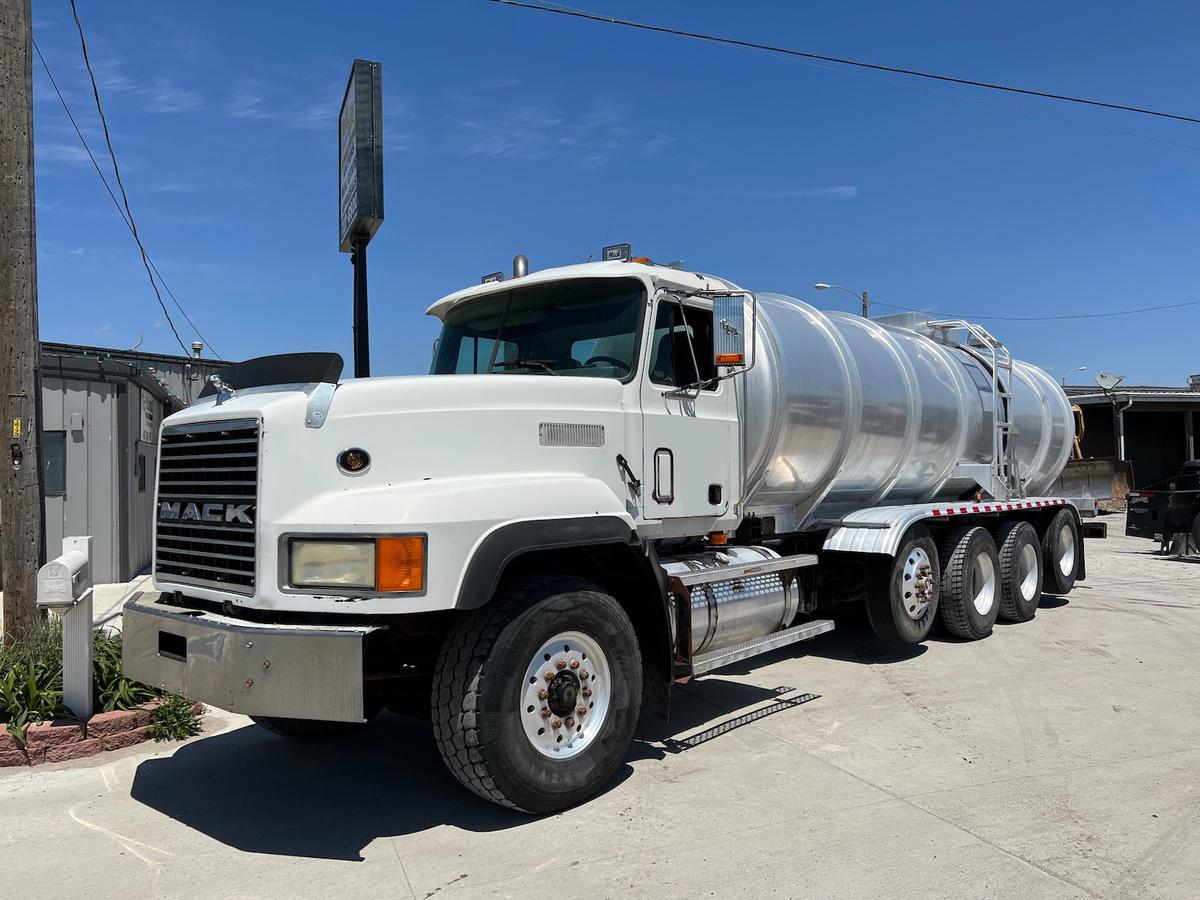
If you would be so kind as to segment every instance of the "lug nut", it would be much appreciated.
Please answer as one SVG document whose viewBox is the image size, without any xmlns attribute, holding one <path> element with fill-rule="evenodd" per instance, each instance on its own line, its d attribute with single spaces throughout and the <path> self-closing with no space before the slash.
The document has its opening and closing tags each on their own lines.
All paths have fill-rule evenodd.
<svg viewBox="0 0 1200 900">
<path fill-rule="evenodd" d="M 562 720 L 558 718 L 554 718 L 551 722 L 552 728 L 557 729 L 562 727 Z"/>
<path fill-rule="evenodd" d="M 538 691 L 538 697 L 540 700 L 544 700 L 548 699 L 548 690 L 543 688 Z"/>
<path fill-rule="evenodd" d="M 564 659 L 560 658 L 556 662 L 556 666 L 558 670 L 562 670 L 567 667 L 567 663 Z"/>
<path fill-rule="evenodd" d="M 590 688 L 584 688 L 581 692 L 583 697 L 587 698 L 592 696 L 592 692 Z"/>
<path fill-rule="evenodd" d="M 551 671 L 547 670 L 544 674 L 544 679 L 548 682 L 552 681 L 555 677 L 555 673 Z"/>
<path fill-rule="evenodd" d="M 581 717 L 586 715 L 587 709 L 585 706 L 579 706 L 576 711 L 577 715 Z"/>
<path fill-rule="evenodd" d="M 568 718 L 565 723 L 568 729 L 575 727 L 575 722 L 574 718 Z"/>
<path fill-rule="evenodd" d="M 548 718 L 551 716 L 551 712 L 549 708 L 543 706 L 541 713 L 542 718 Z"/>
<path fill-rule="evenodd" d="M 585 681 L 589 679 L 589 673 L 586 671 L 581 671 L 579 676 L 581 680 Z"/>
<path fill-rule="evenodd" d="M 580 661 L 577 659 L 572 659 L 569 664 L 572 669 L 578 669 L 580 665 Z"/>
</svg>

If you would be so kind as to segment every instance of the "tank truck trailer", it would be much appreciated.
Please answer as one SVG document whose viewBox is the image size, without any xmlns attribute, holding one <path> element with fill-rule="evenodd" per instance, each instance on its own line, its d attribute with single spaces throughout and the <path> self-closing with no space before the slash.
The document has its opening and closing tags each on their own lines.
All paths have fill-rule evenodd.
<svg viewBox="0 0 1200 900">
<path fill-rule="evenodd" d="M 1067 499 L 1043 495 L 1068 461 L 1073 433 L 1070 405 L 1053 377 L 1019 360 L 978 324 L 907 316 L 873 319 L 822 311 L 790 296 L 749 292 L 724 279 L 633 258 L 623 244 L 598 262 L 527 273 L 521 256 L 513 279 L 494 276 L 435 302 L 427 311 L 443 323 L 429 376 L 342 380 L 336 354 L 295 354 L 254 360 L 223 370 L 197 403 L 162 423 L 153 590 L 132 599 L 124 609 L 125 672 L 135 679 L 248 715 L 267 730 L 295 738 L 322 738 L 362 722 L 384 707 L 429 715 L 444 762 L 463 785 L 488 800 L 536 814 L 559 810 L 593 796 L 623 760 L 641 710 L 668 715 L 671 684 L 833 629 L 820 612 L 842 601 L 864 602 L 873 631 L 886 641 L 920 643 L 936 621 L 960 639 L 985 639 L 997 618 L 1032 619 L 1043 591 L 1063 595 L 1085 574 L 1079 514 Z"/>
</svg>

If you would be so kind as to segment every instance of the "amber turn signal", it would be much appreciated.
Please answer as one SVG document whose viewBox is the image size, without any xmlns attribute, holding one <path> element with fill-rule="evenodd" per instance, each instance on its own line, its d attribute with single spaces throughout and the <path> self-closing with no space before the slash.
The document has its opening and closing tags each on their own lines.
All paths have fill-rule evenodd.
<svg viewBox="0 0 1200 900">
<path fill-rule="evenodd" d="M 425 538 L 420 536 L 380 538 L 376 539 L 376 581 L 375 590 L 379 592 L 413 592 L 424 590 L 424 572 Z"/>
<path fill-rule="evenodd" d="M 717 354 L 715 361 L 717 365 L 744 365 L 744 354 L 740 353 L 725 353 L 723 354 Z"/>
</svg>

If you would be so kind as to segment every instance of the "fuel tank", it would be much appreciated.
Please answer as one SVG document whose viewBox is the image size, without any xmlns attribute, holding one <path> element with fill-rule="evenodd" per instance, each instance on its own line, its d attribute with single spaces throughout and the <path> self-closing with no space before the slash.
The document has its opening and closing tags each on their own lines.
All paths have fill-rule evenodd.
<svg viewBox="0 0 1200 900">
<path fill-rule="evenodd" d="M 743 378 L 745 513 L 776 516 L 778 531 L 797 529 L 867 506 L 908 504 L 958 498 L 975 490 L 976 483 L 964 466 L 992 464 L 995 413 L 989 351 L 946 339 L 915 315 L 872 320 L 837 312 L 823 312 L 795 298 L 776 294 L 758 294 L 755 363 Z M 1068 400 L 1053 378 L 1034 366 L 1014 360 L 1010 377 L 1001 369 L 1012 432 L 1018 475 L 1028 496 L 1045 492 L 1059 475 L 1070 453 L 1074 425 Z"/>
</svg>

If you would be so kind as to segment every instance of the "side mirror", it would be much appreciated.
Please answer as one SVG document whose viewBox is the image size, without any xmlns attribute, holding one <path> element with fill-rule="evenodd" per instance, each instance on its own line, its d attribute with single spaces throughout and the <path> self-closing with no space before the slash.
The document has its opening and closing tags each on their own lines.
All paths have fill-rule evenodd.
<svg viewBox="0 0 1200 900">
<path fill-rule="evenodd" d="M 746 298 L 743 294 L 715 295 L 713 311 L 714 333 L 713 337 L 714 361 L 715 366 L 732 366 L 745 367 L 747 362 L 746 315 Z"/>
</svg>

